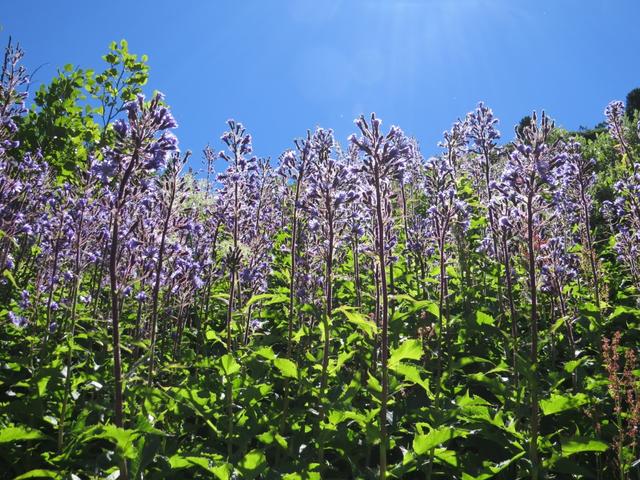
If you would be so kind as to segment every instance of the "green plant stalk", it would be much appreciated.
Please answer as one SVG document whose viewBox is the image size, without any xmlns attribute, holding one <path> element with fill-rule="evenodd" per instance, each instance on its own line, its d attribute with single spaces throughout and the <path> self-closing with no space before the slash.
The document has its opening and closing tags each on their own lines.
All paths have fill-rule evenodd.
<svg viewBox="0 0 640 480">
<path fill-rule="evenodd" d="M 583 184 L 581 182 L 580 187 L 580 197 L 583 209 L 584 223 L 585 234 L 587 242 L 587 246 L 591 270 L 594 293 L 594 298 L 599 312 L 601 308 L 600 303 L 599 283 L 595 253 L 591 231 L 591 222 L 589 209 Z"/>
<path fill-rule="evenodd" d="M 46 354 L 49 337 L 49 327 L 51 323 L 51 306 L 53 298 L 55 278 L 58 270 L 59 256 L 60 250 L 59 246 L 62 224 L 62 219 L 61 219 L 55 242 L 55 251 L 53 265 L 50 280 L 46 311 L 46 323 L 44 326 L 44 340 L 42 348 L 43 354 Z"/>
<path fill-rule="evenodd" d="M 401 182 L 400 187 L 402 210 L 404 237 L 405 245 L 409 243 L 410 238 L 408 224 L 407 202 L 406 195 L 406 190 L 404 182 Z M 411 262 L 411 255 L 407 253 L 406 260 L 406 270 L 407 276 L 412 271 Z M 407 281 L 409 289 L 413 288 L 411 280 Z"/>
<path fill-rule="evenodd" d="M 124 173 L 120 183 L 111 220 L 112 225 L 111 240 L 109 251 L 109 271 L 112 327 L 112 336 L 114 371 L 114 418 L 116 426 L 120 428 L 124 428 L 123 401 L 123 390 L 120 336 L 120 315 L 117 280 L 117 273 L 119 225 L 119 220 L 125 197 L 127 184 L 139 159 L 141 144 L 136 144 L 133 153 Z M 129 480 L 126 458 L 120 462 L 120 469 L 123 480 Z"/>
<path fill-rule="evenodd" d="M 67 366 L 62 405 L 59 422 L 58 437 L 58 451 L 61 452 L 64 445 L 64 432 L 66 416 L 72 380 L 72 343 L 75 332 L 77 303 L 80 284 L 80 233 L 82 230 L 84 216 L 81 215 L 76 234 L 75 257 L 74 269 L 75 281 L 72 291 L 71 322 L 67 344 L 68 351 L 66 364 Z"/>
<path fill-rule="evenodd" d="M 360 309 L 362 306 L 362 296 L 361 289 L 362 291 L 360 271 L 359 248 L 359 243 L 356 237 L 353 242 L 352 253 L 353 251 L 354 273 L 354 282 L 356 297 L 356 306 Z"/>
<path fill-rule="evenodd" d="M 527 236 L 528 266 L 531 309 L 530 327 L 531 339 L 531 349 L 530 353 L 531 373 L 530 398 L 531 407 L 530 430 L 530 442 L 529 449 L 531 465 L 531 480 L 538 480 L 540 467 L 539 460 L 538 445 L 537 445 L 539 429 L 539 411 L 537 385 L 536 379 L 537 375 L 538 328 L 537 293 L 535 266 L 534 233 L 533 226 L 533 193 L 529 193 L 527 200 Z"/>
<path fill-rule="evenodd" d="M 324 342 L 322 362 L 321 385 L 319 399 L 319 422 L 320 428 L 325 416 L 326 393 L 328 380 L 328 365 L 330 349 L 330 326 L 333 307 L 332 303 L 333 290 L 332 286 L 333 274 L 333 257 L 334 241 L 333 220 L 331 210 L 331 202 L 329 197 L 326 202 L 329 220 L 328 245 L 326 257 L 325 274 L 325 313 L 323 317 Z M 324 450 L 324 436 L 322 430 L 319 431 L 319 457 L 321 465 L 323 464 Z"/>
<path fill-rule="evenodd" d="M 233 390 L 231 380 L 229 376 L 227 376 L 227 384 L 225 393 L 227 402 L 227 458 L 230 459 L 232 454 L 233 420 Z M 233 301 L 235 294 L 235 276 L 233 268 L 230 273 L 230 282 L 229 303 L 227 311 L 226 334 L 226 345 L 228 353 L 232 355 L 232 343 L 231 326 L 233 311 Z"/>
<path fill-rule="evenodd" d="M 119 322 L 120 318 L 119 303 L 117 287 L 117 258 L 119 227 L 119 209 L 117 205 L 114 213 L 109 265 L 110 277 L 111 299 L 112 333 L 113 359 L 114 361 L 114 418 L 116 426 L 120 428 L 124 428 L 123 407 L 123 390 Z M 128 480 L 128 472 L 126 459 L 122 459 L 120 468 L 123 480 Z"/>
<path fill-rule="evenodd" d="M 509 306 L 512 341 L 512 357 L 514 381 L 516 389 L 518 385 L 517 362 L 518 340 L 518 334 L 517 317 L 513 295 L 513 280 L 511 274 L 511 262 L 506 238 L 503 237 L 502 241 L 503 257 L 507 287 L 507 298 Z"/>
<path fill-rule="evenodd" d="M 444 233 L 447 229 L 443 229 L 438 242 L 439 284 L 438 309 L 439 339 L 438 337 L 439 347 L 439 351 L 437 365 L 436 381 L 435 404 L 436 408 L 440 409 L 439 401 L 442 388 L 443 362 L 443 358 L 446 341 L 445 334 L 446 328 L 445 324 L 447 320 L 444 315 L 446 291 L 446 261 L 444 249 L 445 245 Z M 435 448 L 432 448 L 429 453 L 430 459 L 426 474 L 426 479 L 431 480 L 435 455 Z"/>
<path fill-rule="evenodd" d="M 373 263 L 371 271 L 373 278 L 375 290 L 375 305 L 374 316 L 376 328 L 376 332 L 380 331 L 381 322 L 380 318 L 381 306 L 381 295 L 380 282 L 379 269 L 375 259 L 371 262 Z M 374 336 L 372 348 L 371 371 L 373 375 L 377 371 L 378 351 L 378 345 L 380 341 L 378 332 Z"/>
<path fill-rule="evenodd" d="M 485 143 L 482 148 L 484 160 L 483 164 L 484 170 L 484 175 L 487 198 L 487 205 L 491 205 L 492 198 L 492 194 L 490 168 L 490 153 Z M 494 251 L 497 257 L 499 251 L 496 230 L 496 224 L 493 209 L 489 208 L 489 227 L 491 231 L 491 235 Z M 497 293 L 498 305 L 501 316 L 504 316 L 504 308 L 502 298 L 502 292 L 501 267 L 499 260 L 496 265 L 498 270 L 497 281 Z"/>
<path fill-rule="evenodd" d="M 236 263 L 239 259 L 238 241 L 239 235 L 239 195 L 238 182 L 236 181 L 234 185 L 234 214 L 233 237 L 233 245 L 231 255 L 234 257 L 231 259 L 232 265 L 229 275 L 230 275 L 229 298 L 226 323 L 226 347 L 229 354 L 233 354 L 232 343 L 232 335 L 231 326 L 233 318 L 233 307 L 235 295 L 236 277 Z M 230 378 L 227 378 L 226 396 L 227 404 L 227 459 L 229 460 L 232 455 L 233 446 L 232 442 L 233 438 L 233 387 Z M 238 155 L 235 151 L 235 161 L 237 167 L 238 159 Z"/>
<path fill-rule="evenodd" d="M 289 290 L 289 296 L 287 326 L 287 358 L 292 360 L 293 352 L 293 347 L 292 345 L 295 301 L 295 283 L 297 272 L 297 255 L 298 217 L 298 204 L 304 176 L 304 169 L 306 162 L 306 155 L 296 181 L 292 218 L 292 230 L 290 242 L 290 267 Z M 290 381 L 287 377 L 284 388 L 284 401 L 282 417 L 280 425 L 280 434 L 285 431 L 290 401 Z"/>
<path fill-rule="evenodd" d="M 381 301 L 381 356 L 382 386 L 380 416 L 380 441 L 379 474 L 380 480 L 385 480 L 387 471 L 387 432 L 386 425 L 388 394 L 388 298 L 385 255 L 385 236 L 382 209 L 382 197 L 379 167 L 376 165 L 374 172 L 374 182 L 376 203 L 377 235 L 377 252 L 379 268 Z"/>
<path fill-rule="evenodd" d="M 166 238 L 173 207 L 176 195 L 177 185 L 177 171 L 172 173 L 172 178 L 166 214 L 163 223 L 161 237 L 155 274 L 155 280 L 152 295 L 151 329 L 150 352 L 150 356 L 148 378 L 148 385 L 151 386 L 153 381 L 154 368 L 155 364 L 155 353 L 157 330 L 158 306 L 162 271 L 166 242 Z"/>
</svg>

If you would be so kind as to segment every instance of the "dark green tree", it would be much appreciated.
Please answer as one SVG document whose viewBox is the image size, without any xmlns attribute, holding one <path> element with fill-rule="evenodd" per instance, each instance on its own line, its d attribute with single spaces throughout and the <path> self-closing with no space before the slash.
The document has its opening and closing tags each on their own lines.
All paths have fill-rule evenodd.
<svg viewBox="0 0 640 480">
<path fill-rule="evenodd" d="M 518 124 L 515 129 L 517 136 L 521 136 L 525 127 L 530 125 L 531 121 L 531 116 L 527 115 L 522 118 Z"/>
<path fill-rule="evenodd" d="M 632 90 L 627 94 L 626 99 L 626 112 L 629 117 L 633 118 L 635 112 L 640 110 L 640 87 Z"/>
</svg>

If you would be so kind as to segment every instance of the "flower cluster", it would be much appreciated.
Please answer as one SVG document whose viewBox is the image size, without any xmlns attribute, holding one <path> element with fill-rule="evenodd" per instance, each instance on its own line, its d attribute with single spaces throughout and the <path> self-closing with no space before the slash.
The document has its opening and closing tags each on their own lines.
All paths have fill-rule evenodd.
<svg viewBox="0 0 640 480">
<path fill-rule="evenodd" d="M 632 160 L 632 156 L 627 139 L 627 133 L 624 121 L 625 117 L 625 109 L 623 101 L 616 100 L 609 103 L 604 112 L 606 120 L 608 131 L 610 135 L 615 142 L 619 151 L 622 155 L 626 155 L 629 160 Z"/>
<path fill-rule="evenodd" d="M 7 151 L 19 147 L 19 141 L 15 140 L 14 136 L 18 128 L 16 121 L 18 117 L 26 113 L 25 101 L 27 97 L 26 91 L 22 90 L 29 82 L 29 78 L 24 67 L 21 63 L 24 53 L 19 45 L 13 46 L 10 41 L 8 46 L 5 50 L 2 67 L 0 74 L 0 104 L 2 107 L 0 110 L 0 157 Z"/>
<path fill-rule="evenodd" d="M 628 268 L 637 288 L 640 288 L 640 267 L 638 261 L 640 238 L 640 165 L 636 163 L 633 167 L 633 172 L 629 177 L 621 179 L 615 183 L 614 188 L 616 196 L 614 200 L 605 202 L 603 206 L 605 215 L 608 219 L 616 240 L 615 248 L 619 261 Z"/>
</svg>

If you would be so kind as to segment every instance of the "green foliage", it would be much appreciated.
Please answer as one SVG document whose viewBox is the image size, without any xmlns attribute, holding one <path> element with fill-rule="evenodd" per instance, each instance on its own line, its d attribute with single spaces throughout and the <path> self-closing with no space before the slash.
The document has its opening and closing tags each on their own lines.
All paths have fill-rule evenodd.
<svg viewBox="0 0 640 480">
<path fill-rule="evenodd" d="M 640 88 L 636 88 L 630 91 L 629 91 L 626 97 L 626 103 L 625 110 L 627 114 L 632 119 L 636 113 L 636 112 L 640 111 Z"/>
<path fill-rule="evenodd" d="M 323 390 L 322 347 L 326 334 L 321 306 L 295 299 L 290 346 L 288 322 L 290 260 L 281 245 L 289 245 L 291 230 L 278 233 L 268 293 L 245 297 L 231 319 L 232 349 L 225 344 L 229 281 L 223 274 L 204 286 L 194 303 L 169 307 L 181 289 L 160 294 L 157 373 L 151 383 L 145 374 L 150 342 L 143 333 L 149 312 L 132 297 L 122 297 L 122 357 L 125 380 L 125 428 L 114 427 L 111 407 L 114 388 L 111 324 L 102 313 L 108 291 L 99 288 L 96 298 L 78 305 L 76 330 L 71 330 L 69 306 L 63 304 L 55 316 L 60 325 L 51 333 L 46 327 L 46 308 L 35 306 L 29 327 L 17 329 L 6 318 L 17 307 L 18 293 L 38 264 L 22 265 L 17 274 L 5 270 L 2 277 L 13 293 L 0 309 L 0 474 L 10 478 L 116 478 L 125 464 L 132 479 L 229 478 L 281 478 L 295 480 L 330 478 L 376 478 L 382 387 L 378 374 L 380 330 L 375 317 L 376 279 L 368 252 L 360 254 L 361 303 L 355 303 L 354 254 L 341 252 L 336 262 L 335 303 L 329 326 L 329 357 Z M 596 306 L 586 282 L 572 282 L 564 293 L 572 298 L 569 315 L 554 315 L 554 296 L 540 293 L 540 361 L 533 367 L 529 361 L 529 302 L 523 262 L 514 262 L 516 314 L 513 319 L 499 302 L 504 272 L 477 250 L 487 228 L 486 211 L 469 177 L 459 179 L 459 190 L 470 206 L 470 229 L 456 234 L 449 245 L 447 294 L 440 308 L 437 300 L 439 271 L 434 258 L 426 254 L 420 264 L 407 253 L 401 219 L 396 219 L 400 246 L 395 247 L 389 330 L 390 353 L 387 427 L 389 434 L 389 478 L 505 480 L 530 478 L 529 431 L 531 384 L 536 386 L 542 415 L 538 445 L 545 478 L 614 478 L 619 464 L 635 475 L 638 465 L 630 445 L 623 446 L 621 463 L 613 449 L 622 421 L 631 418 L 629 413 L 617 415 L 601 353 L 602 338 L 620 330 L 626 345 L 637 346 L 640 312 L 626 273 L 617 263 L 606 221 L 599 214 L 602 203 L 613 198 L 613 184 L 626 173 L 616 146 L 605 133 L 579 137 L 586 156 L 595 158 L 598 180 L 595 189 L 593 228 L 604 292 L 601 304 Z M 112 141 L 112 123 L 147 82 L 146 58 L 129 54 L 126 42 L 111 45 L 102 74 L 67 66 L 37 93 L 34 106 L 19 127 L 24 152 L 39 148 L 62 179 L 75 179 L 79 167 Z M 101 265 L 80 279 L 80 292 L 84 297 L 91 286 L 100 285 Z M 210 201 L 203 193 L 188 207 L 207 215 Z M 421 193 L 414 192 L 412 209 L 426 209 Z M 245 327 L 255 318 L 263 326 L 245 335 Z M 573 352 L 569 336 L 574 334 L 578 348 Z M 569 132 L 555 131 L 556 139 L 568 137 Z M 224 270 L 216 257 L 212 269 Z M 513 340 L 511 326 L 517 326 L 518 336 Z M 311 297 L 322 297 L 321 287 Z M 629 145 L 637 151 L 637 138 Z M 16 251 L 27 246 L 11 244 Z"/>
<path fill-rule="evenodd" d="M 129 53 L 127 42 L 123 40 L 119 43 L 113 42 L 109 47 L 109 53 L 102 57 L 107 65 L 105 70 L 98 74 L 67 64 L 48 85 L 41 85 L 36 93 L 31 110 L 22 120 L 16 138 L 21 141 L 20 153 L 40 151 L 45 159 L 62 179 L 73 179 L 86 164 L 90 155 L 100 155 L 98 148 L 112 143 L 111 123 L 122 111 L 125 103 L 132 100 L 140 93 L 148 78 L 147 57 L 143 55 L 139 61 L 137 55 Z"/>
</svg>

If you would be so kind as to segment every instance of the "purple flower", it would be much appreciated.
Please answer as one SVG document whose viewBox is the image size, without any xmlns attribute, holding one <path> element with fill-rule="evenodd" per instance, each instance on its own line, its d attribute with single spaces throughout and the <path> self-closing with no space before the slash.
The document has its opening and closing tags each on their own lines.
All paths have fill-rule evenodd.
<svg viewBox="0 0 640 480">
<path fill-rule="evenodd" d="M 609 102 L 604 112 L 609 134 L 616 143 L 620 153 L 630 158 L 631 154 L 626 138 L 626 131 L 624 123 L 624 116 L 625 110 L 624 103 L 620 100 Z"/>
<path fill-rule="evenodd" d="M 27 324 L 27 322 L 25 318 L 10 311 L 8 314 L 8 316 L 10 320 L 13 324 L 15 326 L 18 328 L 24 328 Z"/>
</svg>

